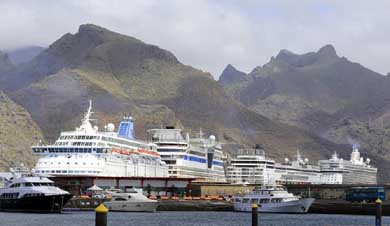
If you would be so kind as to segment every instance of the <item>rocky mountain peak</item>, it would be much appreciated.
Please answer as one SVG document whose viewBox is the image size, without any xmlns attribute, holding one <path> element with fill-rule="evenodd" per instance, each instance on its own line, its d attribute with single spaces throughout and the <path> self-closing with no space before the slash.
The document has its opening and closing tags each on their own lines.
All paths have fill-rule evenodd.
<svg viewBox="0 0 390 226">
<path fill-rule="evenodd" d="M 303 67 L 315 64 L 319 64 L 332 62 L 335 60 L 339 59 L 335 49 L 332 45 L 328 44 L 319 49 L 317 52 L 310 52 L 303 54 L 296 54 L 290 51 L 284 49 L 280 51 L 276 57 L 272 58 L 269 66 L 273 66 L 277 65 L 280 67 Z"/>
<path fill-rule="evenodd" d="M 226 85 L 242 81 L 246 79 L 247 75 L 247 74 L 238 70 L 233 66 L 230 64 L 228 64 L 221 74 L 219 78 L 219 82 L 223 85 Z"/>
<path fill-rule="evenodd" d="M 79 26 L 78 33 L 76 33 L 76 36 L 80 39 L 87 39 L 91 42 L 98 44 L 104 42 L 116 40 L 131 40 L 137 42 L 141 42 L 141 41 L 135 38 L 127 36 L 114 32 L 102 27 L 92 24 L 84 24 Z"/>
<path fill-rule="evenodd" d="M 288 50 L 284 49 L 283 49 L 281 50 L 280 51 L 275 58 L 275 59 L 279 59 L 282 60 L 288 58 L 294 57 L 298 55 Z"/>
<path fill-rule="evenodd" d="M 329 58 L 333 58 L 338 57 L 338 56 L 334 47 L 330 44 L 324 46 L 318 50 L 317 55 L 324 56 Z"/>
<path fill-rule="evenodd" d="M 9 54 L 4 53 L 0 51 L 0 71 L 3 70 L 7 70 L 13 67 L 14 66 L 8 55 Z"/>
</svg>

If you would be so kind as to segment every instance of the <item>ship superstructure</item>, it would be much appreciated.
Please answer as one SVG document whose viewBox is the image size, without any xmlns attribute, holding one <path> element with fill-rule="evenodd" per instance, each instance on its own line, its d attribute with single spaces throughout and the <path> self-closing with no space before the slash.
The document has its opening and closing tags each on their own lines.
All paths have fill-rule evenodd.
<svg viewBox="0 0 390 226">
<path fill-rule="evenodd" d="M 226 175 L 228 183 L 239 184 L 264 184 L 273 183 L 275 168 L 275 160 L 267 159 L 265 156 L 264 150 L 258 149 L 242 149 L 237 151 L 239 152 L 230 159 L 229 164 L 226 168 Z"/>
<path fill-rule="evenodd" d="M 97 126 L 93 126 L 91 117 L 92 111 L 92 101 L 82 121 L 81 126 L 74 131 L 65 132 L 61 132 L 60 137 L 51 145 L 38 145 L 32 147 L 33 151 L 39 158 L 35 168 L 33 169 L 33 173 L 42 174 L 64 176 L 88 176 L 111 177 L 168 177 L 168 171 L 167 165 L 161 159 L 160 154 L 156 151 L 157 146 L 134 138 L 134 125 L 132 117 L 126 117 L 120 122 L 119 129 L 115 131 L 115 126 L 111 123 L 105 126 L 105 131 L 99 131 Z"/>
<path fill-rule="evenodd" d="M 358 148 L 354 146 L 351 154 L 350 160 L 345 160 L 338 157 L 337 153 L 334 153 L 330 159 L 326 160 L 320 160 L 319 164 L 321 171 L 321 183 L 324 184 L 377 184 L 377 168 L 373 167 L 370 163 L 370 159 L 368 157 L 365 162 L 362 156 L 361 158 Z"/>
<path fill-rule="evenodd" d="M 298 149 L 297 151 L 296 160 L 291 161 L 287 158 L 285 158 L 284 163 L 275 163 L 275 183 L 278 184 L 320 184 L 320 167 L 317 165 L 313 165 L 309 164 L 309 158 L 302 158 Z"/>
<path fill-rule="evenodd" d="M 157 145 L 157 150 L 161 155 L 162 160 L 165 161 L 169 168 L 169 176 L 177 178 L 197 178 L 198 181 L 221 182 L 225 182 L 224 164 L 225 160 L 221 146 L 216 140 L 215 136 L 212 135 L 207 138 L 204 138 L 201 131 L 199 137 L 195 138 L 191 138 L 187 133 L 185 139 L 182 135 L 182 130 L 169 127 L 165 129 L 154 129 L 148 130 L 150 139 L 150 141 Z"/>
</svg>

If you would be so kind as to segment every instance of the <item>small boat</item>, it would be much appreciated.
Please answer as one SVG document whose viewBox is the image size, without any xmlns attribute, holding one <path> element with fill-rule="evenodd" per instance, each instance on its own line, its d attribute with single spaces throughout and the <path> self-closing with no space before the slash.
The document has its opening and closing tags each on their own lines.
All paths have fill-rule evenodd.
<svg viewBox="0 0 390 226">
<path fill-rule="evenodd" d="M 15 212 L 25 212 L 48 213 L 60 213 L 67 202 L 71 199 L 73 195 L 55 186 L 54 182 L 45 177 L 41 177 L 32 175 L 27 175 L 23 174 L 18 177 L 12 177 L 8 179 L 5 179 L 6 183 L 6 188 L 0 188 L 0 211 Z"/>
<path fill-rule="evenodd" d="M 258 212 L 281 213 L 307 213 L 307 212 L 315 199 L 313 198 L 302 198 L 298 196 L 293 195 L 292 193 L 288 193 L 286 189 L 282 186 L 277 186 L 273 185 L 259 188 L 260 187 L 255 187 L 252 192 L 243 195 L 233 196 L 233 206 L 235 211 L 248 212 L 252 211 L 252 205 L 257 203 L 258 207 Z"/>
<path fill-rule="evenodd" d="M 140 192 L 134 189 L 131 189 L 131 190 L 123 192 L 110 192 L 112 199 L 109 201 L 104 202 L 104 205 L 111 211 L 134 212 L 155 212 L 159 204 L 158 201 L 149 199 Z"/>
</svg>

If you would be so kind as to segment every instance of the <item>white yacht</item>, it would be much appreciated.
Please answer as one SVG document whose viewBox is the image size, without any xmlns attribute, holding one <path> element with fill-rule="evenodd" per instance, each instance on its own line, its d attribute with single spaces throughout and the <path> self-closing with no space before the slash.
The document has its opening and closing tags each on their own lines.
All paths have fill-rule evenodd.
<svg viewBox="0 0 390 226">
<path fill-rule="evenodd" d="M 157 145 L 157 150 L 161 155 L 162 160 L 165 161 L 169 168 L 169 176 L 178 178 L 182 177 L 189 178 L 197 178 L 198 181 L 225 182 L 224 163 L 226 158 L 223 154 L 221 146 L 216 140 L 215 136 L 212 135 L 205 139 L 201 131 L 198 138 L 191 138 L 187 132 L 185 140 L 180 129 L 175 129 L 172 127 L 168 127 L 165 129 L 154 129 L 148 130 L 149 133 L 150 141 Z"/>
<path fill-rule="evenodd" d="M 345 160 L 339 157 L 335 152 L 329 160 L 320 160 L 319 164 L 321 171 L 321 183 L 324 184 L 377 184 L 377 168 L 373 167 L 370 163 L 370 159 L 368 157 L 365 162 L 363 158 L 364 157 L 360 157 L 360 153 L 356 145 L 354 145 L 351 155 L 350 160 Z"/>
<path fill-rule="evenodd" d="M 114 124 L 110 123 L 106 125 L 104 131 L 99 131 L 97 126 L 92 124 L 93 120 L 90 117 L 93 112 L 91 111 L 92 105 L 91 100 L 89 107 L 82 121 L 81 126 L 74 131 L 62 132 L 54 144 L 50 145 L 40 145 L 32 147 L 33 151 L 39 158 L 35 168 L 33 170 L 34 173 L 42 175 L 71 176 L 88 176 L 111 177 L 168 177 L 168 167 L 161 159 L 160 154 L 156 151 L 157 145 L 134 139 L 133 121 L 131 117 L 125 117 L 120 123 L 118 131 L 116 133 Z"/>
<path fill-rule="evenodd" d="M 54 182 L 47 178 L 30 175 L 21 175 L 23 176 L 12 178 L 4 178 L 7 183 L 5 188 L 0 188 L 0 211 L 21 212 L 57 213 L 61 212 L 64 206 L 72 196 L 70 193 L 54 186 Z"/>
<path fill-rule="evenodd" d="M 252 204 L 258 204 L 258 212 L 281 213 L 307 213 L 307 212 L 315 199 L 313 198 L 301 198 L 292 194 L 287 192 L 286 189 L 280 186 L 267 186 L 260 188 L 255 188 L 253 191 L 243 195 L 233 196 L 233 206 L 235 211 L 250 212 L 252 209 Z"/>
<path fill-rule="evenodd" d="M 118 192 L 110 193 L 111 197 L 113 198 L 109 201 L 104 202 L 105 206 L 111 211 L 134 212 L 155 212 L 159 204 L 158 201 L 149 199 L 140 192 L 134 189 L 132 189 L 132 190 L 124 192 Z"/>
</svg>

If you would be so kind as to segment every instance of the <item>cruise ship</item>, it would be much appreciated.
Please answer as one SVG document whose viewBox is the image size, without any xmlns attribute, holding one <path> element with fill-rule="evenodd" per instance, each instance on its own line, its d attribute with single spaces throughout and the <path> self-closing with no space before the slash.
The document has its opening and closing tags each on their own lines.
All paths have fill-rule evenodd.
<svg viewBox="0 0 390 226">
<path fill-rule="evenodd" d="M 284 159 L 284 163 L 275 163 L 275 180 L 276 184 L 320 184 L 320 167 L 317 165 L 313 165 L 309 164 L 309 158 L 302 158 L 300 154 L 299 150 L 297 150 L 296 160 L 291 161 L 287 158 Z"/>
<path fill-rule="evenodd" d="M 92 102 L 90 101 L 88 110 L 82 120 L 81 126 L 74 131 L 62 132 L 53 145 L 38 145 L 32 147 L 33 152 L 40 158 L 32 172 L 37 174 L 59 176 L 81 176 L 114 177 L 168 177 L 168 166 L 162 161 L 155 144 L 145 142 L 134 138 L 133 119 L 130 117 L 125 117 L 120 123 L 117 132 L 113 123 L 106 125 L 104 131 L 99 131 L 97 126 L 93 125 L 91 117 L 92 111 Z"/>
<path fill-rule="evenodd" d="M 350 156 L 350 160 L 345 160 L 338 157 L 337 153 L 334 153 L 330 159 L 326 160 L 320 160 L 319 164 L 321 172 L 321 177 L 320 179 L 322 184 L 377 184 L 377 168 L 370 165 L 370 160 L 368 157 L 365 162 L 361 156 L 357 146 L 353 146 L 351 155 Z"/>
<path fill-rule="evenodd" d="M 222 151 L 221 145 L 217 142 L 215 136 L 211 134 L 208 138 L 204 138 L 202 132 L 200 131 L 199 137 L 191 138 L 187 132 L 185 139 L 183 136 L 181 129 L 176 129 L 172 127 L 168 127 L 165 129 L 154 129 L 148 130 L 149 138 L 150 141 L 157 145 L 157 150 L 163 160 L 168 166 L 168 172 L 170 177 L 179 178 L 196 178 L 196 181 L 215 182 L 226 182 L 224 170 L 224 165 L 225 157 Z"/>
<path fill-rule="evenodd" d="M 315 165 L 310 165 L 307 158 L 303 160 L 298 150 L 297 155 L 297 159 L 292 161 L 286 158 L 284 163 L 278 163 L 271 159 L 266 158 L 265 155 L 264 150 L 260 149 L 248 149 L 244 150 L 239 150 L 237 155 L 230 159 L 229 164 L 227 167 L 227 178 L 228 182 L 238 184 L 320 184 L 320 168 Z"/>
<path fill-rule="evenodd" d="M 243 150 L 238 150 L 237 154 L 230 159 L 229 164 L 226 168 L 226 175 L 228 183 L 237 184 L 266 184 L 270 183 L 273 184 L 272 177 L 274 177 L 275 161 L 270 159 L 266 159 L 265 155 L 264 150 L 258 149 L 247 149 Z"/>
</svg>

